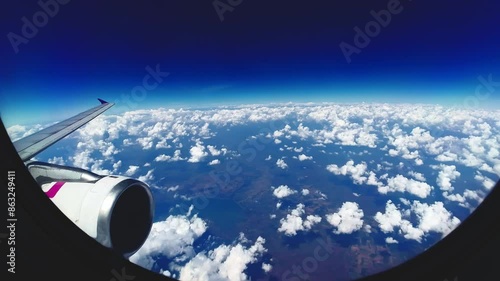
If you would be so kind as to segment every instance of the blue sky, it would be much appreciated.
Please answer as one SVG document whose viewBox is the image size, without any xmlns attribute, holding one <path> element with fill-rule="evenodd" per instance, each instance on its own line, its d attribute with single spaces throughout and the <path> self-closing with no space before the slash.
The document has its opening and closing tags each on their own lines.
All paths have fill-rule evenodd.
<svg viewBox="0 0 500 281">
<path fill-rule="evenodd" d="M 100 4 L 96 7 L 86 3 L 70 2 L 59 9 L 28 43 L 13 46 L 8 34 L 22 36 L 23 16 L 30 20 L 41 7 L 35 3 L 9 4 L 9 12 L 5 19 L 6 36 L 3 40 L 4 54 L 0 93 L 0 114 L 5 123 L 9 124 L 58 120 L 95 105 L 98 97 L 114 102 L 123 102 L 122 96 L 141 84 L 149 66 L 171 74 L 149 92 L 144 99 L 136 102 L 137 108 L 195 106 L 226 104 L 297 101 L 362 102 L 407 102 L 440 103 L 450 105 L 462 104 L 467 97 L 473 96 L 479 83 L 477 77 L 492 75 L 492 81 L 500 81 L 500 35 L 497 3 L 485 0 L 466 3 L 451 1 L 400 1 L 398 13 L 391 15 L 391 21 L 357 54 L 351 54 L 349 64 L 339 45 L 342 41 L 355 47 L 355 27 L 365 28 L 375 17 L 369 12 L 387 10 L 389 0 L 350 3 L 329 1 L 269 3 L 265 1 L 244 1 L 231 12 L 225 12 L 222 22 L 210 0 L 195 4 L 182 1 L 146 1 L 140 3 Z M 479 107 L 498 108 L 499 98 L 493 93 L 488 99 L 480 100 Z"/>
</svg>

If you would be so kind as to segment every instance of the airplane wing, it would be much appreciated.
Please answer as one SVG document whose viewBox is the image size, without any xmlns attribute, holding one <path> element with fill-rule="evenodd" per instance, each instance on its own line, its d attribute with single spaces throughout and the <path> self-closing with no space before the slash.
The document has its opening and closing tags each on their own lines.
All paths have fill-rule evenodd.
<svg viewBox="0 0 500 281">
<path fill-rule="evenodd" d="M 48 147 L 66 136 L 87 123 L 114 105 L 114 103 L 109 103 L 101 99 L 97 99 L 102 103 L 100 105 L 78 114 L 70 118 L 65 120 L 18 140 L 13 143 L 18 153 L 23 161 L 27 161 Z"/>
</svg>

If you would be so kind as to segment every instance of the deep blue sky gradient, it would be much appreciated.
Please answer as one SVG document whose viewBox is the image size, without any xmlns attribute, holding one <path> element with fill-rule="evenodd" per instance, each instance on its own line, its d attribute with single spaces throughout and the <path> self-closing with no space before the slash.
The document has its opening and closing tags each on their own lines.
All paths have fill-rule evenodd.
<svg viewBox="0 0 500 281">
<path fill-rule="evenodd" d="M 386 9 L 388 1 L 267 1 L 245 0 L 231 12 L 226 12 L 224 22 L 220 21 L 211 1 L 109 1 L 97 4 L 74 0 L 61 7 L 59 11 L 28 43 L 19 45 L 19 53 L 15 53 L 6 35 L 10 32 L 21 34 L 22 16 L 30 19 L 40 8 L 35 1 L 7 5 L 3 23 L 0 105 L 1 116 L 7 124 L 57 120 L 97 104 L 97 97 L 124 104 L 121 96 L 142 83 L 146 66 L 160 65 L 161 70 L 171 73 L 157 88 L 149 92 L 144 100 L 135 103 L 132 109 L 141 108 L 191 106 L 207 106 L 217 104 L 259 103 L 296 101 L 363 102 L 417 102 L 453 105 L 462 103 L 465 97 L 473 95 L 478 82 L 477 77 L 492 74 L 494 81 L 500 81 L 500 4 L 492 0 L 466 1 L 400 1 L 404 11 L 392 17 L 391 23 L 358 54 L 352 55 L 352 63 L 347 63 L 339 47 L 341 41 L 353 44 L 355 26 L 362 28 L 373 19 L 369 11 Z M 482 100 L 480 106 L 498 109 L 500 89 L 487 100 Z M 117 105 L 116 112 L 127 107 Z"/>
</svg>

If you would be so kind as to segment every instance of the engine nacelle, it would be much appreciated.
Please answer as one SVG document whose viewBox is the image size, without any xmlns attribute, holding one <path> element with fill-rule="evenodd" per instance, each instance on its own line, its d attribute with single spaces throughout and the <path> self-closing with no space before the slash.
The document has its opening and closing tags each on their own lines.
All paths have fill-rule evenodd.
<svg viewBox="0 0 500 281">
<path fill-rule="evenodd" d="M 144 243 L 151 229 L 154 213 L 154 204 L 151 192 L 147 184 L 132 178 L 120 176 L 101 176 L 82 169 L 40 162 L 32 162 L 27 165 L 30 172 L 46 194 L 72 222 L 103 245 L 120 253 L 127 258 L 136 252 Z"/>
</svg>

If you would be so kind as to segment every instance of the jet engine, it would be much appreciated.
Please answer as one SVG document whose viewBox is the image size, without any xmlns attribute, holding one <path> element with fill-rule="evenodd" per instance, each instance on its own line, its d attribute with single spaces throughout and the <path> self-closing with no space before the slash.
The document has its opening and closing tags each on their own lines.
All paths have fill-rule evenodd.
<svg viewBox="0 0 500 281">
<path fill-rule="evenodd" d="M 32 162 L 27 164 L 29 171 L 45 193 L 60 210 L 74 223 L 87 234 L 103 245 L 116 251 L 127 258 L 136 252 L 144 243 L 151 229 L 154 212 L 154 204 L 151 192 L 147 184 L 138 180 L 126 177 L 110 175 L 106 176 L 99 175 L 83 169 L 40 162 Z"/>
</svg>

